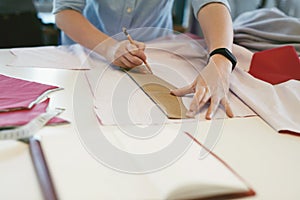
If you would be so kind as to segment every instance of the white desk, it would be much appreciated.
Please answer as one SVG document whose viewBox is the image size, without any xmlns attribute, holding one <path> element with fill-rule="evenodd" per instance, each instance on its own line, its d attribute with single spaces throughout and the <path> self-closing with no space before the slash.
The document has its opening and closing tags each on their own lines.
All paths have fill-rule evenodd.
<svg viewBox="0 0 300 200">
<path fill-rule="evenodd" d="M 300 167 L 300 137 L 288 135 L 283 135 L 276 132 L 257 116 L 252 118 L 232 119 L 226 120 L 223 129 L 222 135 L 215 148 L 214 152 L 222 158 L 250 184 L 258 195 L 247 199 L 279 200 L 284 199 L 300 199 L 300 175 L 299 171 Z M 0 141 L 0 199 L 43 199 L 30 157 L 28 148 L 24 143 L 13 141 Z M 72 107 L 72 95 L 77 76 L 81 71 L 74 71 L 51 69 L 23 68 L 10 67 L 4 66 L 13 58 L 7 50 L 0 50 L 0 73 L 3 74 L 54 85 L 58 85 L 66 89 L 51 95 L 51 105 L 66 108 L 66 111 L 60 116 L 71 121 L 71 124 L 54 127 L 46 127 L 41 130 L 39 134 L 63 133 L 76 134 L 74 130 Z"/>
</svg>

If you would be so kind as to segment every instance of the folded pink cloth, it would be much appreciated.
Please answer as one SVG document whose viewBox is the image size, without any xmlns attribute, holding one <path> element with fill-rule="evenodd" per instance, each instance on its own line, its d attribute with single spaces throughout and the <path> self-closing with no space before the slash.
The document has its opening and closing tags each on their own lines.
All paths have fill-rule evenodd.
<svg viewBox="0 0 300 200">
<path fill-rule="evenodd" d="M 0 112 L 3 112 L 12 110 L 25 109 L 30 109 L 36 102 L 35 101 L 44 94 L 44 95 L 53 90 L 58 89 L 58 87 L 24 80 L 19 79 L 10 77 L 3 75 L 0 74 Z"/>
<path fill-rule="evenodd" d="M 25 125 L 26 124 L 39 115 L 46 112 L 50 99 L 49 98 L 44 101 L 32 107 L 32 109 L 17 110 L 8 112 L 0 112 L 0 129 L 7 128 L 13 128 L 19 126 Z M 59 118 L 58 117 L 54 117 L 46 124 L 49 125 L 67 123 L 67 121 Z"/>
</svg>

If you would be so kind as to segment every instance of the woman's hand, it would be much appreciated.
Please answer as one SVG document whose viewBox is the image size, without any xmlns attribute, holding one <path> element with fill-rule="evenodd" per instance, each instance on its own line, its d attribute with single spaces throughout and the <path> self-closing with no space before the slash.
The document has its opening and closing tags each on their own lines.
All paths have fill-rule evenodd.
<svg viewBox="0 0 300 200">
<path fill-rule="evenodd" d="M 106 55 L 107 60 L 115 65 L 123 68 L 130 69 L 140 65 L 146 60 L 146 56 L 144 52 L 145 48 L 145 44 L 141 42 L 134 41 L 134 44 L 131 44 L 129 41 L 125 40 L 123 41 L 115 42 L 109 49 L 107 54 Z"/>
<path fill-rule="evenodd" d="M 233 117 L 233 113 L 230 106 L 228 99 L 229 86 L 230 82 L 231 66 L 231 62 L 225 58 L 221 55 L 213 55 L 210 60 L 206 67 L 202 70 L 198 76 L 191 85 L 178 89 L 171 91 L 171 94 L 178 96 L 183 96 L 191 93 L 195 93 L 192 102 L 188 111 L 186 115 L 189 117 L 194 117 L 199 110 L 210 100 L 210 105 L 206 114 L 206 119 L 211 119 L 215 113 L 220 103 L 224 106 L 226 113 L 229 117 Z"/>
</svg>

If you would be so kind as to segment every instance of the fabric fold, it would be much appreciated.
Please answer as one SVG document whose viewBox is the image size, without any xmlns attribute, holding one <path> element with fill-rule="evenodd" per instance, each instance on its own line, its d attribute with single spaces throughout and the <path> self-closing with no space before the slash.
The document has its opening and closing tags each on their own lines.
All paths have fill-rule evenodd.
<svg viewBox="0 0 300 200">
<path fill-rule="evenodd" d="M 239 69 L 235 69 L 232 79 L 231 90 L 238 96 L 250 107 L 263 119 L 278 132 L 287 132 L 291 133 L 300 134 L 300 120 L 299 116 L 300 110 L 300 81 L 290 80 L 280 84 L 274 85 L 258 79 L 254 77 L 250 74 L 246 72 Z"/>
<path fill-rule="evenodd" d="M 293 17 L 288 16 L 278 9 L 276 8 L 265 8 L 263 9 L 258 9 L 254 11 L 249 11 L 242 14 L 235 19 L 233 24 L 234 30 L 234 42 L 254 52 L 278 47 L 287 45 L 291 45 L 295 47 L 298 55 L 300 55 L 300 19 Z"/>
</svg>

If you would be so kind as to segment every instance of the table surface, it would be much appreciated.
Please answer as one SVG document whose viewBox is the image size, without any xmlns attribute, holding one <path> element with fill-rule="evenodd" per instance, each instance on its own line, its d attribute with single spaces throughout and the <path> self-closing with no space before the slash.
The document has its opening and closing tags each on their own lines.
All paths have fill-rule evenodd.
<svg viewBox="0 0 300 200">
<path fill-rule="evenodd" d="M 258 117 L 252 117 L 248 118 L 242 118 L 228 119 L 224 120 L 222 134 L 213 150 L 216 154 L 226 161 L 236 172 L 247 181 L 256 192 L 257 196 L 246 198 L 249 199 L 262 199 L 266 200 L 287 199 L 300 199 L 300 175 L 299 171 L 300 167 L 300 137 L 291 135 L 279 134 L 261 119 Z M 38 182 L 30 157 L 28 146 L 22 142 L 14 141 L 0 141 L 0 199 L 43 199 Z M 72 111 L 72 104 L 73 90 L 76 83 L 77 75 L 84 72 L 77 70 L 61 70 L 57 69 L 25 68 L 6 66 L 13 58 L 8 49 L 2 49 L 0 52 L 0 73 L 2 74 L 43 83 L 61 86 L 64 90 L 51 95 L 51 105 L 66 108 L 66 111 L 60 116 L 72 122 L 73 118 Z M 37 134 L 44 135 L 55 130 L 72 132 L 74 124 L 52 127 L 45 127 Z"/>
</svg>

